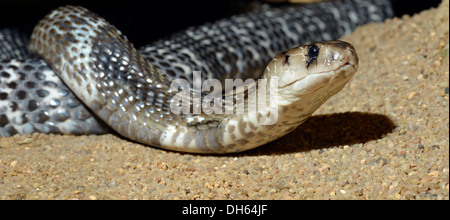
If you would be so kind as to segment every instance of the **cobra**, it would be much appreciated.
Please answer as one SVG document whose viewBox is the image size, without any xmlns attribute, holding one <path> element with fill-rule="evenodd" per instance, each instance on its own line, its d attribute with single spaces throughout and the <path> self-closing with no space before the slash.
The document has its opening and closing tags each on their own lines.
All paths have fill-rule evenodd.
<svg viewBox="0 0 450 220">
<path fill-rule="evenodd" d="M 352 44 L 341 41 L 311 42 L 336 39 L 344 34 L 349 33 L 357 26 L 372 21 L 380 21 L 392 15 L 388 1 L 367 1 L 350 0 L 323 3 L 301 7 L 274 8 L 266 11 L 234 16 L 175 34 L 170 39 L 163 39 L 137 50 L 120 31 L 96 14 L 80 6 L 65 6 L 54 10 L 37 24 L 31 36 L 28 48 L 31 56 L 20 47 L 21 41 L 9 42 L 0 65 L 0 136 L 10 136 L 16 134 L 30 134 L 34 132 L 76 134 L 99 134 L 107 132 L 111 128 L 119 134 L 130 139 L 148 145 L 178 151 L 196 153 L 225 153 L 240 152 L 260 146 L 287 134 L 301 124 L 330 97 L 340 91 L 355 73 L 358 67 L 358 57 Z M 186 79 L 193 89 L 193 74 L 195 70 L 203 72 L 201 80 L 216 79 L 222 83 L 228 79 L 267 79 L 267 83 L 255 85 L 259 89 L 266 89 L 268 95 L 275 95 L 278 101 L 275 108 L 258 108 L 255 113 L 235 114 L 213 114 L 199 113 L 173 114 L 170 106 L 178 91 L 171 89 L 171 82 L 176 79 Z M 269 118 L 272 112 L 277 116 L 275 123 L 268 125 L 260 124 L 261 119 Z M 248 98 L 255 90 L 247 89 L 244 104 L 249 105 Z M 12 35 L 3 30 L 0 34 L 0 40 Z M 269 86 L 274 79 L 278 82 L 276 87 Z M 190 93 L 200 93 L 191 88 Z M 303 46 L 295 46 L 302 43 L 308 43 Z M 207 94 L 202 93 L 201 98 L 205 98 Z"/>
</svg>

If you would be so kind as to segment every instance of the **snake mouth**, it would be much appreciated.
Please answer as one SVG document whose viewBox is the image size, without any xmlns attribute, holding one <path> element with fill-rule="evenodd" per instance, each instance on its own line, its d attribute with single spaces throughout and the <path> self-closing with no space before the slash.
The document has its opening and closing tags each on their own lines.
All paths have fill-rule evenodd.
<svg viewBox="0 0 450 220">
<path fill-rule="evenodd" d="M 304 95 L 308 90 L 308 93 L 312 93 L 329 84 L 333 79 L 342 74 L 349 73 L 355 73 L 357 68 L 357 63 L 353 63 L 349 60 L 343 64 L 332 70 L 324 71 L 310 74 L 279 87 L 279 89 L 284 89 L 288 87 L 293 87 L 292 89 L 297 92 L 301 90 Z M 312 82 L 305 82 L 308 78 L 312 79 L 312 78 L 316 79 Z M 349 68 L 353 68 L 353 71 L 344 71 Z"/>
</svg>

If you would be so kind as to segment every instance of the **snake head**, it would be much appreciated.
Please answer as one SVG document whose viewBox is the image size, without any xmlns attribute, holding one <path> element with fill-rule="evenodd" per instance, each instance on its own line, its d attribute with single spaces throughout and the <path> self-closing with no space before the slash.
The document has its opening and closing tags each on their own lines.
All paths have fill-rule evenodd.
<svg viewBox="0 0 450 220">
<path fill-rule="evenodd" d="M 269 79 L 273 77 L 278 78 L 278 90 L 282 96 L 295 98 L 296 97 L 318 93 L 323 94 L 327 94 L 327 98 L 336 93 L 343 87 L 354 74 L 358 67 L 358 57 L 355 48 L 349 43 L 342 41 L 327 41 L 298 47 L 291 49 L 276 56 L 268 65 L 265 72 L 264 77 Z"/>
</svg>

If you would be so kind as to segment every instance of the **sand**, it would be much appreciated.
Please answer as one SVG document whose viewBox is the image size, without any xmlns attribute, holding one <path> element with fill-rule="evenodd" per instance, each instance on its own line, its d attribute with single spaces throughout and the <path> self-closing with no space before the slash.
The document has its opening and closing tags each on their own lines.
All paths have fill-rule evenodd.
<svg viewBox="0 0 450 220">
<path fill-rule="evenodd" d="M 325 103 L 306 123 L 285 137 L 251 151 L 223 156 L 186 154 L 162 150 L 138 144 L 112 134 L 83 136 L 33 134 L 0 139 L 0 199 L 222 199 L 434 199 L 449 199 L 449 1 L 445 0 L 438 9 L 431 9 L 410 17 L 395 18 L 380 24 L 371 24 L 358 28 L 352 35 L 342 38 L 355 45 L 360 57 L 360 69 L 350 83 L 338 94 Z"/>
</svg>

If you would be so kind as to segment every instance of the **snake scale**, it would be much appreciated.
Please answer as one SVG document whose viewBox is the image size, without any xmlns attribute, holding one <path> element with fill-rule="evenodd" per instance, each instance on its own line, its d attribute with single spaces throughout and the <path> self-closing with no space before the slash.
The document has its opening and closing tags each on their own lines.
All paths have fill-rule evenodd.
<svg viewBox="0 0 450 220">
<path fill-rule="evenodd" d="M 0 135 L 6 137 L 18 134 L 30 134 L 35 132 L 73 134 L 99 134 L 110 132 L 110 128 L 125 137 L 147 145 L 178 151 L 197 153 L 227 153 L 243 151 L 257 147 L 283 136 L 294 129 L 304 121 L 331 96 L 340 91 L 354 74 L 358 66 L 358 57 L 352 45 L 342 41 L 330 41 L 352 32 L 357 26 L 374 21 L 381 21 L 393 15 L 389 0 L 341 0 L 308 5 L 280 7 L 235 16 L 184 30 L 169 37 L 154 42 L 137 50 L 119 30 L 98 15 L 80 6 L 63 6 L 51 12 L 36 25 L 29 40 L 18 33 L 7 29 L 0 30 Z M 212 78 L 225 85 L 228 79 L 266 79 L 244 87 L 244 102 L 238 102 L 238 90 L 211 100 L 221 108 L 231 103 L 232 114 L 184 112 L 176 115 L 173 111 L 174 98 L 183 91 L 181 87 L 170 84 L 180 78 L 190 85 L 187 95 L 197 95 L 204 101 L 208 96 L 208 90 L 197 91 L 195 71 L 200 73 L 201 82 Z M 255 100 L 270 103 L 261 95 L 255 96 L 257 88 L 266 91 L 266 97 L 275 97 L 277 106 L 258 107 L 255 112 L 237 113 L 238 105 L 250 106 Z M 192 100 L 185 110 L 194 110 L 199 104 Z M 276 118 L 273 124 L 261 124 L 261 119 Z"/>
</svg>

